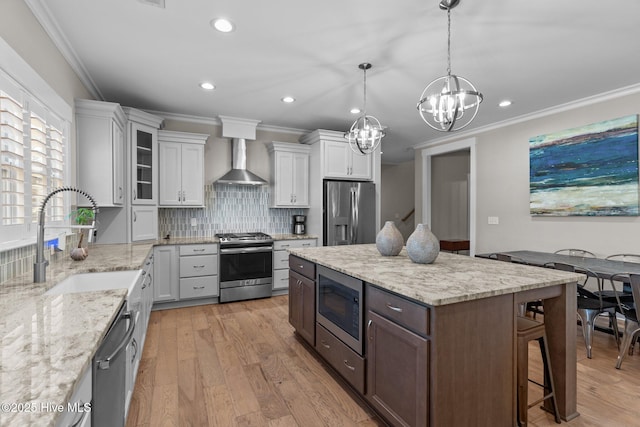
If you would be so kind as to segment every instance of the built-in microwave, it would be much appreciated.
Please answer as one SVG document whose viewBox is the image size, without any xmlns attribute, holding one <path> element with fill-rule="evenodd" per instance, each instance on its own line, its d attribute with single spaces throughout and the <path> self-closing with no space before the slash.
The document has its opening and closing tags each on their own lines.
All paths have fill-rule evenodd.
<svg viewBox="0 0 640 427">
<path fill-rule="evenodd" d="M 363 281 L 331 269 L 318 265 L 316 275 L 317 292 L 316 299 L 316 316 L 317 322 L 359 354 L 363 355 Z"/>
</svg>

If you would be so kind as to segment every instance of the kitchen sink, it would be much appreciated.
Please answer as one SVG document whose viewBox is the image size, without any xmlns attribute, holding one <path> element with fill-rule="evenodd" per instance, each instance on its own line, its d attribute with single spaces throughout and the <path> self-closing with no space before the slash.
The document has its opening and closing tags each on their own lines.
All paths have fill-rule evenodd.
<svg viewBox="0 0 640 427">
<path fill-rule="evenodd" d="M 123 271 L 103 272 L 75 274 L 68 277 L 45 292 L 45 295 L 56 295 L 83 292 L 100 291 L 125 288 L 130 291 L 136 283 L 138 278 L 143 270 L 131 270 L 129 271 Z"/>
</svg>

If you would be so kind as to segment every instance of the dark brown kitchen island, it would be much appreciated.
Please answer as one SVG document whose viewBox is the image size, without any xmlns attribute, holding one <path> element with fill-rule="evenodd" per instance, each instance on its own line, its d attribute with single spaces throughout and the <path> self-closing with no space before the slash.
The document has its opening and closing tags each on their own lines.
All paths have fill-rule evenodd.
<svg viewBox="0 0 640 427">
<path fill-rule="evenodd" d="M 296 261 L 301 259 L 316 266 L 323 266 L 362 281 L 365 304 L 360 315 L 361 333 L 364 341 L 362 354 L 353 353 L 353 359 L 362 358 L 363 395 L 372 406 L 394 425 L 463 426 L 516 426 L 516 356 L 515 323 L 518 303 L 543 298 L 545 306 L 545 320 L 558 403 L 562 419 L 567 420 L 577 417 L 576 386 L 576 283 L 583 275 L 560 271 L 472 258 L 442 252 L 433 264 L 423 265 L 412 263 L 404 250 L 396 257 L 381 257 L 373 244 L 299 249 L 291 250 L 290 265 L 295 275 Z M 316 330 L 322 334 L 305 338 L 326 359 L 327 337 L 335 340 L 328 344 L 343 345 L 341 341 L 316 322 Z M 374 378 L 390 378 L 399 393 L 405 393 L 408 386 L 416 391 L 401 402 L 393 399 L 393 386 L 381 397 Z M 348 369 L 336 367 L 352 385 L 357 382 L 348 378 L 359 366 L 348 361 L 350 353 L 340 350 Z M 385 332 L 389 343 L 397 343 L 398 349 L 395 356 L 393 349 L 380 353 L 377 348 L 385 341 L 378 339 L 377 331 Z M 412 360 L 421 365 L 408 370 L 393 369 L 396 355 L 398 361 Z M 403 308 L 397 304 L 407 304 L 405 313 L 418 312 L 412 321 L 400 319 Z M 381 354 L 386 358 L 386 364 L 375 363 L 375 357 Z M 393 334 L 393 328 L 384 326 L 401 327 L 403 336 Z M 417 379 L 408 377 L 406 373 L 415 373 Z M 396 313 L 384 314 L 385 307 Z M 382 301 L 372 303 L 372 295 Z M 414 328 L 415 318 L 422 325 Z M 406 401 L 413 399 L 412 404 L 407 408 Z"/>
</svg>

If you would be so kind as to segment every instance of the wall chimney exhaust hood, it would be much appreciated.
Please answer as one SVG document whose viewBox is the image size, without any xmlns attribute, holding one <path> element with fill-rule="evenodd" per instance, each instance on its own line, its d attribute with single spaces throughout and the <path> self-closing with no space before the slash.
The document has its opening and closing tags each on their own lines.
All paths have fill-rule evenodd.
<svg viewBox="0 0 640 427">
<path fill-rule="evenodd" d="M 267 185 L 267 181 L 246 169 L 246 139 L 254 140 L 256 137 L 256 128 L 259 121 L 243 119 L 225 116 L 218 116 L 222 122 L 222 137 L 231 138 L 232 144 L 232 169 L 214 183 L 219 184 L 259 185 Z"/>
</svg>

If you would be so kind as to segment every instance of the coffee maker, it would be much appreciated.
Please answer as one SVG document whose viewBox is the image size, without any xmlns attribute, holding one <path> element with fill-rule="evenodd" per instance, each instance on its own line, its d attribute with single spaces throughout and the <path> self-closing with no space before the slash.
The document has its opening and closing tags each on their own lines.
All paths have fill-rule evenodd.
<svg viewBox="0 0 640 427">
<path fill-rule="evenodd" d="M 306 216 L 304 215 L 293 215 L 293 234 L 300 235 L 304 235 L 306 232 Z"/>
</svg>

